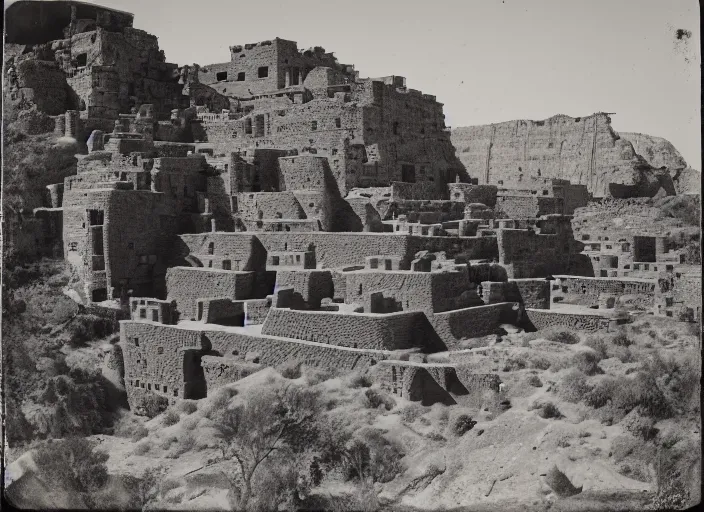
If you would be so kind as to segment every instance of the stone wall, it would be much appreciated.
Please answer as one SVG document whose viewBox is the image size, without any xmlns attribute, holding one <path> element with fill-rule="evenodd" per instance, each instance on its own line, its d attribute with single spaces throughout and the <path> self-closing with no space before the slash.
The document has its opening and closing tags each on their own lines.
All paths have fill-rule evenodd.
<svg viewBox="0 0 704 512">
<path fill-rule="evenodd" d="M 237 381 L 260 370 L 262 365 L 254 363 L 248 363 L 238 359 L 230 357 L 210 356 L 205 355 L 201 359 L 201 365 L 203 369 L 207 392 L 210 393 L 220 387 Z"/>
<path fill-rule="evenodd" d="M 539 309 L 526 308 L 525 313 L 526 318 L 530 325 L 537 330 L 542 330 L 551 327 L 563 327 L 578 331 L 592 333 L 599 331 L 608 331 L 611 323 L 610 319 L 598 314 L 576 313 L 570 313 Z"/>
<path fill-rule="evenodd" d="M 291 287 L 294 293 L 305 303 L 306 307 L 313 309 L 319 308 L 321 300 L 325 298 L 332 298 L 334 294 L 332 275 L 329 271 L 311 270 L 297 270 L 293 271 L 279 270 L 277 273 L 275 289 L 279 289 L 287 287 Z"/>
<path fill-rule="evenodd" d="M 252 297 L 254 288 L 255 272 L 238 272 L 196 267 L 173 267 L 168 269 L 166 277 L 166 284 L 168 292 L 168 300 L 175 300 L 181 319 L 198 319 L 198 299 L 213 297 L 227 298 L 240 300 Z"/>
<path fill-rule="evenodd" d="M 488 305 L 471 307 L 463 309 L 433 314 L 430 320 L 437 334 L 449 350 L 457 349 L 460 341 L 466 339 L 484 336 L 494 333 L 501 323 L 515 323 L 518 319 L 519 306 L 515 303 L 500 303 Z"/>
<path fill-rule="evenodd" d="M 323 311 L 302 311 L 272 308 L 263 325 L 262 334 L 266 335 L 292 338 L 345 347 L 378 350 L 396 350 L 414 347 L 429 348 L 433 338 L 430 326 L 422 313 L 410 312 L 393 313 L 382 315 L 366 313 L 347 314 Z"/>
<path fill-rule="evenodd" d="M 513 279 L 506 282 L 487 281 L 481 282 L 482 292 L 482 299 L 487 304 L 492 304 L 502 302 L 518 302 L 522 304 L 526 307 L 540 309 L 549 309 L 550 305 L 550 281 L 543 279 Z"/>
<path fill-rule="evenodd" d="M 565 274 L 569 268 L 571 259 L 572 241 L 566 234 L 537 234 L 531 229 L 498 229 L 497 234 L 497 241 L 499 249 L 499 264 L 505 268 L 509 278 L 528 278 L 545 277 L 555 274 Z"/>
<path fill-rule="evenodd" d="M 636 279 L 629 279 L 597 278 L 557 275 L 551 285 L 551 301 L 555 303 L 574 304 L 589 307 L 595 307 L 600 305 L 600 297 L 605 296 L 615 297 L 614 305 L 620 305 L 631 310 L 651 311 L 654 306 L 656 284 L 654 280 Z"/>
</svg>

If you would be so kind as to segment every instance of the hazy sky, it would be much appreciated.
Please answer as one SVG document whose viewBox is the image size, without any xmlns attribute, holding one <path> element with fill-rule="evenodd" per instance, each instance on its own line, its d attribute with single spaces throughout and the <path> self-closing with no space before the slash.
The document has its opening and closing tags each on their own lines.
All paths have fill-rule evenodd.
<svg viewBox="0 0 704 512">
<path fill-rule="evenodd" d="M 405 75 L 408 87 L 435 95 L 444 105 L 447 124 L 453 127 L 521 119 L 542 119 L 558 113 L 578 117 L 598 111 L 613 112 L 612 125 L 616 131 L 636 131 L 670 139 L 691 166 L 701 169 L 700 102 L 699 7 L 697 0 L 299 0 L 285 2 L 280 0 L 102 0 L 94 2 L 135 13 L 134 27 L 156 34 L 169 62 L 205 64 L 230 60 L 228 47 L 279 37 L 298 41 L 300 49 L 318 45 L 334 52 L 341 62 L 355 65 L 361 76 Z M 688 31 L 678 40 L 677 29 Z"/>
</svg>

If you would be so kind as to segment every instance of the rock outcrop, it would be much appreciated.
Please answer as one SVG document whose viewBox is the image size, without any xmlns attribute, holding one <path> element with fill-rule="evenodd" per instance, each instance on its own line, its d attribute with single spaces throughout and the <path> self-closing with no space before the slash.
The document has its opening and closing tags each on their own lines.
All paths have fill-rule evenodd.
<svg viewBox="0 0 704 512">
<path fill-rule="evenodd" d="M 655 168 L 642 156 L 635 151 L 633 145 L 612 129 L 609 114 L 599 113 L 590 116 L 573 118 L 565 115 L 557 115 L 542 121 L 518 120 L 486 125 L 455 128 L 452 132 L 452 141 L 459 157 L 471 177 L 478 179 L 479 183 L 501 184 L 505 180 L 516 181 L 521 174 L 526 178 L 540 176 L 567 179 L 576 184 L 584 184 L 595 197 L 625 197 L 644 196 L 651 197 L 657 194 L 676 194 L 672 180 L 666 169 Z"/>
<path fill-rule="evenodd" d="M 689 166 L 677 149 L 666 139 L 645 134 L 626 132 L 619 132 L 620 136 L 631 143 L 637 153 L 644 157 L 649 164 L 657 168 L 666 167 L 672 179 L 678 194 L 701 194 L 701 173 L 695 169 Z"/>
</svg>

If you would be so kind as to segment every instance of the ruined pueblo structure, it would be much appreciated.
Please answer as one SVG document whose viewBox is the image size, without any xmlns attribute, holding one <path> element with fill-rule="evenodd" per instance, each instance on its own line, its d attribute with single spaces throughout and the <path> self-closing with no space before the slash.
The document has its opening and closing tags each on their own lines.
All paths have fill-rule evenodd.
<svg viewBox="0 0 704 512">
<path fill-rule="evenodd" d="M 144 397 L 154 393 L 173 400 L 205 398 L 214 390 L 264 368 L 290 361 L 345 371 L 368 369 L 374 380 L 393 394 L 423 403 L 467 404 L 489 390 L 498 393 L 501 376 L 492 365 L 480 364 L 471 340 L 494 335 L 509 324 L 532 330 L 559 325 L 587 332 L 610 331 L 644 313 L 699 322 L 701 269 L 692 263 L 686 244 L 699 234 L 664 229 L 642 220 L 652 214 L 649 198 L 678 194 L 671 174 L 652 165 L 612 129 L 609 113 L 579 118 L 558 116 L 542 121 L 518 121 L 451 131 L 444 121 L 443 106 L 433 95 L 412 89 L 402 76 L 368 78 L 321 47 L 299 49 L 296 42 L 277 38 L 229 47 L 230 54 L 211 57 L 224 62 L 178 66 L 167 62 L 155 36 L 134 28 L 131 14 L 95 5 L 67 2 L 19 2 L 7 10 L 6 71 L 10 99 L 51 117 L 57 135 L 77 140 L 87 150 L 78 157 L 77 173 L 47 188 L 45 205 L 33 211 L 32 230 L 13 241 L 66 259 L 81 281 L 71 292 L 82 304 L 112 312 L 120 321 L 119 353 L 124 360 L 124 383 L 131 409 L 139 411 Z"/>
</svg>

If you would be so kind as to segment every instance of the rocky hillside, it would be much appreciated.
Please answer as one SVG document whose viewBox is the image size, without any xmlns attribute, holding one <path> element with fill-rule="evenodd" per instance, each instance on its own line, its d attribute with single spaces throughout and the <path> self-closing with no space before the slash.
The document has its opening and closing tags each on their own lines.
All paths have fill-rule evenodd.
<svg viewBox="0 0 704 512">
<path fill-rule="evenodd" d="M 632 144 L 636 152 L 645 158 L 648 163 L 657 168 L 666 167 L 672 178 L 678 194 L 701 194 L 701 173 L 695 169 L 689 166 L 677 149 L 666 139 L 638 133 L 626 132 L 619 132 L 620 136 Z"/>
<path fill-rule="evenodd" d="M 565 115 L 557 115 L 543 121 L 516 120 L 493 124 L 455 128 L 452 132 L 452 141 L 459 157 L 471 177 L 479 179 L 479 183 L 499 183 L 505 180 L 517 180 L 521 173 L 524 177 L 537 176 L 567 179 L 574 183 L 585 184 L 595 197 L 618 197 L 653 196 L 658 193 L 675 194 L 675 189 L 669 174 L 654 167 L 636 151 L 631 143 L 612 130 L 610 117 L 603 112 L 589 116 L 573 118 Z"/>
</svg>

